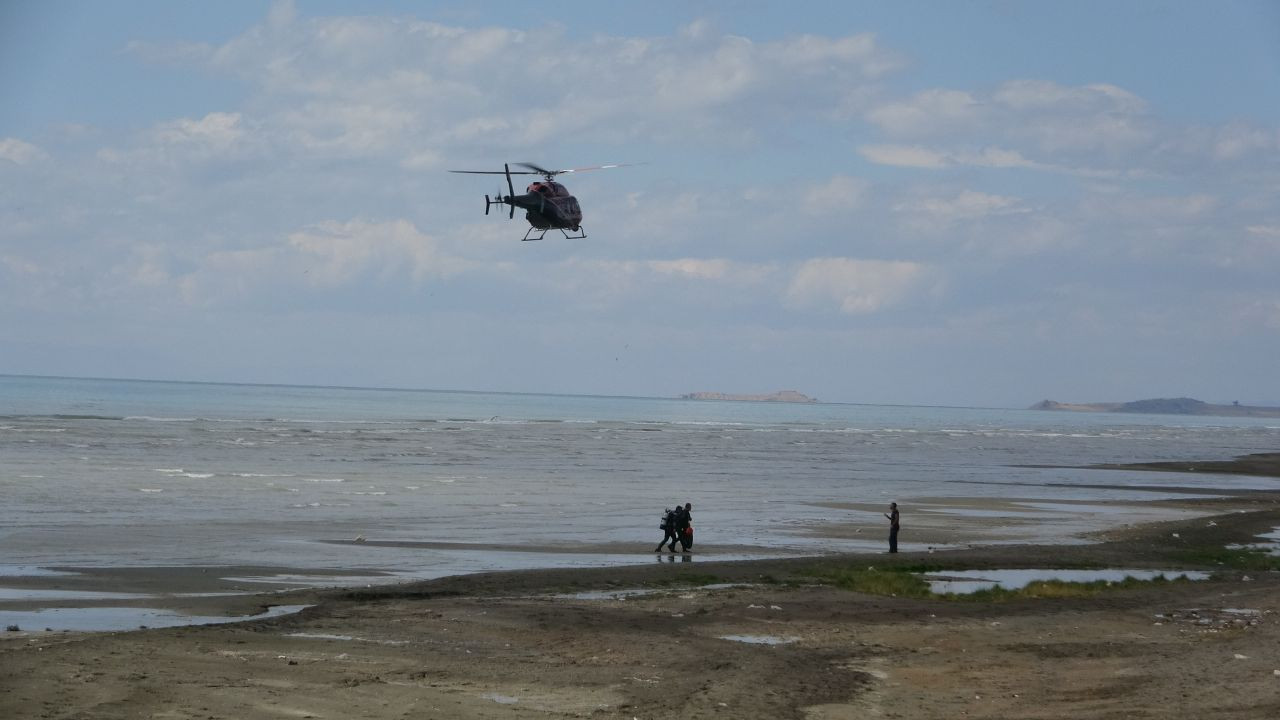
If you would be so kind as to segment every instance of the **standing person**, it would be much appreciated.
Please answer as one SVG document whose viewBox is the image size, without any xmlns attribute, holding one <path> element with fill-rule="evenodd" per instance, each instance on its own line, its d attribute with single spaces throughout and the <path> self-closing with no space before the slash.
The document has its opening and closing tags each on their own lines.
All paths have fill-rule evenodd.
<svg viewBox="0 0 1280 720">
<path fill-rule="evenodd" d="M 899 520 L 900 514 L 896 502 L 891 502 L 890 507 L 891 512 L 883 515 L 890 520 L 890 528 L 889 539 L 890 553 L 897 553 L 897 539 L 900 526 Z"/>
<path fill-rule="evenodd" d="M 676 509 L 681 510 L 677 523 L 677 531 L 682 547 L 682 552 L 686 553 L 690 552 L 693 542 L 692 534 L 693 530 L 691 520 L 691 503 L 687 503 L 681 508 Z"/>
<path fill-rule="evenodd" d="M 664 532 L 664 537 L 657 547 L 653 552 L 661 552 L 662 548 L 670 541 L 670 546 L 671 552 L 674 552 L 674 545 L 677 539 L 679 539 L 677 532 L 677 520 L 680 514 L 681 507 L 677 505 L 675 510 L 666 509 L 660 527 Z"/>
</svg>

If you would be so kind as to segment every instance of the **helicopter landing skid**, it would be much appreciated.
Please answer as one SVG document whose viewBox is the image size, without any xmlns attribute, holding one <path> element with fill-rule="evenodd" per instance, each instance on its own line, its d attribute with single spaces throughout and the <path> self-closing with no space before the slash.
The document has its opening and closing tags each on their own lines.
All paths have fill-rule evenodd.
<svg viewBox="0 0 1280 720">
<path fill-rule="evenodd" d="M 522 241 L 531 241 L 542 240 L 548 230 L 547 228 L 540 228 L 530 227 L 527 231 L 525 237 L 522 238 Z M 581 239 L 586 238 L 585 229 L 580 226 L 577 230 L 579 234 L 575 235 L 570 235 L 564 228 L 558 228 L 566 239 Z M 531 237 L 534 232 L 539 234 L 535 237 Z"/>
</svg>

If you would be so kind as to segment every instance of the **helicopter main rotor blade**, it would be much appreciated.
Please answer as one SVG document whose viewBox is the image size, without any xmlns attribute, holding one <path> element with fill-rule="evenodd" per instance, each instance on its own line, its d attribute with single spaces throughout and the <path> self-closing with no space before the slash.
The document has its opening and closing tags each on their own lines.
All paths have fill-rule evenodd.
<svg viewBox="0 0 1280 720">
<path fill-rule="evenodd" d="M 549 170 L 532 163 L 510 163 L 517 166 L 527 168 L 527 170 L 509 171 L 509 164 L 505 166 L 507 170 L 497 171 L 447 170 L 451 173 L 466 174 L 529 175 L 541 175 L 545 177 L 552 177 L 559 174 L 581 172 L 595 170 L 643 165 L 647 163 L 619 163 L 577 168 Z"/>
<path fill-rule="evenodd" d="M 534 164 L 530 163 L 519 162 L 514 164 L 521 167 L 527 168 L 533 172 L 527 174 L 539 174 L 548 178 L 565 171 L 559 170 L 548 170 Z"/>
<path fill-rule="evenodd" d="M 526 168 L 533 172 L 528 174 L 540 174 L 549 180 L 556 175 L 563 174 L 587 171 L 631 166 L 645 164 L 643 163 L 619 163 L 577 168 L 550 170 L 541 167 L 531 163 L 513 163 L 518 166 Z"/>
<path fill-rule="evenodd" d="M 558 173 L 570 173 L 587 171 L 605 169 L 609 169 L 623 167 L 628 167 L 646 164 L 647 163 L 615 163 L 596 166 L 559 170 Z"/>
</svg>

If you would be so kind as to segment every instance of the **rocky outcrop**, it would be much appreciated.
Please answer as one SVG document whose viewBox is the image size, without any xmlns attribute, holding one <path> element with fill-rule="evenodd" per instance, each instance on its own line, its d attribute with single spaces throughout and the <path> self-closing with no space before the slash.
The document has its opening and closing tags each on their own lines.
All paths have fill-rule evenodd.
<svg viewBox="0 0 1280 720">
<path fill-rule="evenodd" d="M 815 399 L 793 390 L 784 390 L 772 393 L 755 395 L 745 394 L 731 394 L 715 392 L 695 392 L 682 395 L 681 399 L 695 400 L 738 401 L 761 402 L 814 403 L 819 402 Z"/>
<path fill-rule="evenodd" d="M 1234 403 L 1230 405 L 1214 404 L 1190 398 L 1172 398 L 1150 399 L 1121 403 L 1065 403 L 1049 400 L 1044 400 L 1034 405 L 1029 409 L 1040 410 L 1086 412 L 1106 412 L 1219 416 L 1236 417 L 1280 417 L 1280 407 L 1251 406 Z"/>
</svg>

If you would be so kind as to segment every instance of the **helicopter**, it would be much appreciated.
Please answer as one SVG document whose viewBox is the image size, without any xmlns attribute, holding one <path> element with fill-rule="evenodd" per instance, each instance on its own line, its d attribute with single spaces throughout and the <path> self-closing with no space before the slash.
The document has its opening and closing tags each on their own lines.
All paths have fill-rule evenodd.
<svg viewBox="0 0 1280 720">
<path fill-rule="evenodd" d="M 583 214 L 577 199 L 560 183 L 553 181 L 556 176 L 562 174 L 628 166 L 624 164 L 612 164 L 581 168 L 549 170 L 531 163 L 509 163 L 504 165 L 504 171 L 449 170 L 453 173 L 505 175 L 509 191 L 508 195 L 485 196 L 485 215 L 489 214 L 490 207 L 495 204 L 510 205 L 509 218 L 514 218 L 516 207 L 526 210 L 525 218 L 531 224 L 521 241 L 542 240 L 548 230 L 557 229 L 568 239 L 579 239 L 587 237 L 581 225 Z M 543 180 L 531 182 L 524 195 L 515 195 L 511 175 L 539 175 Z M 512 164 L 526 169 L 513 171 L 509 168 Z"/>
</svg>

